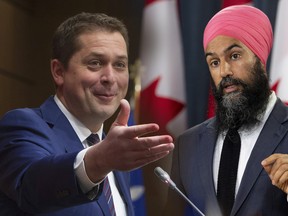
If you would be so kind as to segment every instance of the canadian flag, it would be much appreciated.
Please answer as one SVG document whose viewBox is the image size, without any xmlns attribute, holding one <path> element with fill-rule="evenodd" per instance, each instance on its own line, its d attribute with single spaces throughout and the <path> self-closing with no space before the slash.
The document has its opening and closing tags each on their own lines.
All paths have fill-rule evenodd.
<svg viewBox="0 0 288 216">
<path fill-rule="evenodd" d="M 147 0 L 145 6 L 143 15 L 142 28 L 141 50 L 140 57 L 142 68 L 140 75 L 141 79 L 141 88 L 139 106 L 139 123 L 149 123 L 153 122 L 158 124 L 160 128 L 159 134 L 169 134 L 175 137 L 184 131 L 187 127 L 187 123 L 185 101 L 184 71 L 181 38 L 179 21 L 177 9 L 177 2 L 174 0 Z"/>
<path fill-rule="evenodd" d="M 282 0 L 278 2 L 274 35 L 274 42 L 271 59 L 270 73 L 271 87 L 276 93 L 278 97 L 280 97 L 288 106 L 288 23 L 287 16 L 288 4 L 288 0 Z"/>
</svg>

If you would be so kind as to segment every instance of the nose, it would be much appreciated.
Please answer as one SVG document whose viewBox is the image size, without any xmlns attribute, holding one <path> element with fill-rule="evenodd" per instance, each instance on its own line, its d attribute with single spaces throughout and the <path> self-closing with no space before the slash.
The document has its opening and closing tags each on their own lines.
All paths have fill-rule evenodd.
<svg viewBox="0 0 288 216">
<path fill-rule="evenodd" d="M 113 83 L 115 81 L 114 70 L 113 66 L 111 64 L 107 64 L 103 69 L 102 72 L 101 77 L 100 79 L 102 84 L 109 83 Z"/>
<path fill-rule="evenodd" d="M 233 74 L 233 72 L 232 72 L 230 64 L 228 62 L 224 61 L 224 63 L 223 61 L 220 67 L 220 74 L 223 79 L 223 77 L 232 76 Z"/>
</svg>

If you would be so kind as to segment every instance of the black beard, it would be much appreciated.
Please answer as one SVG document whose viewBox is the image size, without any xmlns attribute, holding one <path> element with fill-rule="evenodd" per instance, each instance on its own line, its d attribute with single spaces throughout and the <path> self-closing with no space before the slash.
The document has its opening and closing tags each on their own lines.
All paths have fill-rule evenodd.
<svg viewBox="0 0 288 216">
<path fill-rule="evenodd" d="M 220 83 L 217 88 L 212 80 L 212 90 L 217 104 L 216 109 L 216 116 L 218 127 L 218 132 L 222 132 L 229 129 L 233 128 L 237 129 L 242 126 L 246 129 L 249 129 L 259 123 L 259 119 L 263 116 L 267 106 L 269 100 L 269 96 L 271 93 L 268 79 L 266 73 L 262 67 L 259 59 L 257 57 L 257 60 L 250 72 L 251 76 L 251 84 L 246 83 L 239 79 L 234 79 L 231 77 L 224 77 Z M 228 82 L 234 84 L 242 85 L 243 89 L 242 91 L 233 92 L 225 95 L 223 93 L 224 84 Z"/>
</svg>

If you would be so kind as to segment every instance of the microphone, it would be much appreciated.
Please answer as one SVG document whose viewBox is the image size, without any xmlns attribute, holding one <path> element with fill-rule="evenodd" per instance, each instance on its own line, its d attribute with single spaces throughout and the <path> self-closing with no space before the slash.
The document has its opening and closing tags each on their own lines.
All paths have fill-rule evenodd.
<svg viewBox="0 0 288 216">
<path fill-rule="evenodd" d="M 172 189 L 174 190 L 192 206 L 201 216 L 205 216 L 188 198 L 178 189 L 176 185 L 171 179 L 168 173 L 164 171 L 161 167 L 156 167 L 154 170 L 155 175 Z"/>
</svg>

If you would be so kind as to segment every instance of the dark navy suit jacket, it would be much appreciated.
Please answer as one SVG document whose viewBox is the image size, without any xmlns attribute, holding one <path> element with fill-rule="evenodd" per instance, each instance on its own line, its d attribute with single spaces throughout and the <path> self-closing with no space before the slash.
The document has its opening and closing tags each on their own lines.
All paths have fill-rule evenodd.
<svg viewBox="0 0 288 216">
<path fill-rule="evenodd" d="M 40 108 L 33 109 L 27 108 L 13 110 L 4 115 L 0 122 L 0 215 L 11 216 L 21 215 L 78 216 L 95 216 L 110 215 L 108 207 L 102 192 L 102 183 L 98 195 L 93 201 L 88 199 L 86 195 L 82 193 L 77 184 L 73 166 L 76 155 L 83 149 L 82 144 L 67 119 L 55 103 L 52 96 L 47 101 L 42 104 Z M 128 215 L 134 215 L 132 203 L 129 190 L 129 173 L 115 171 L 114 173 L 119 191 L 126 205 Z"/>
<path fill-rule="evenodd" d="M 273 185 L 269 177 L 261 165 L 262 160 L 274 153 L 281 153 L 288 154 L 288 108 L 278 99 L 256 142 L 249 159 L 241 182 L 231 214 L 234 216 L 288 216 L 288 210 L 287 194 Z M 215 125 L 215 118 L 208 120 L 201 124 L 188 130 L 180 136 L 173 152 L 173 164 L 171 174 L 171 178 L 178 186 L 201 211 L 210 216 L 217 216 L 221 215 L 218 204 L 213 179 L 213 156 L 217 137 Z M 192 215 L 200 215 L 196 213 Z"/>
</svg>

